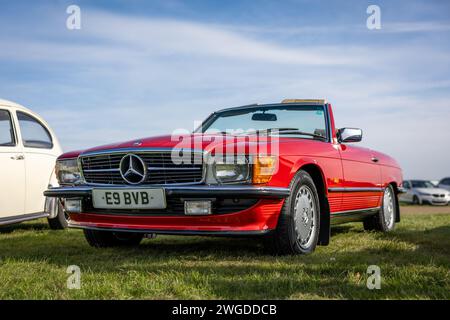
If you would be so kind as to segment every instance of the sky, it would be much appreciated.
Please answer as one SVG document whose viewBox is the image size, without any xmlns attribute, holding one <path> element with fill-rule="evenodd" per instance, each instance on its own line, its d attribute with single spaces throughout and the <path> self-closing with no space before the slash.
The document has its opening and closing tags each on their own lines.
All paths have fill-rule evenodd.
<svg viewBox="0 0 450 320">
<path fill-rule="evenodd" d="M 55 131 L 65 151 L 147 136 L 167 134 L 178 128 L 194 129 L 194 121 L 200 121 L 217 109 L 255 103 L 274 103 L 286 98 L 326 98 L 333 106 L 337 127 L 361 127 L 365 133 L 361 145 L 389 154 L 397 159 L 403 168 L 405 178 L 439 179 L 450 174 L 450 1 L 359 1 L 267 0 L 249 1 L 111 0 L 81 1 L 12 1 L 0 0 L 0 98 L 14 101 L 31 109 L 43 116 Z M 66 10 L 69 5 L 78 5 L 81 11 L 81 29 L 70 30 L 65 26 L 69 15 Z M 367 29 L 368 5 L 378 5 L 381 11 L 381 29 Z"/>
</svg>

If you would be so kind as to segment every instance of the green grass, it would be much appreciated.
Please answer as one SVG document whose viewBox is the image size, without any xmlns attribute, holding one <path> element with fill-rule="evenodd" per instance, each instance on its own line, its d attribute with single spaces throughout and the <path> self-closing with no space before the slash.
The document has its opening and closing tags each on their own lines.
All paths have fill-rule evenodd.
<svg viewBox="0 0 450 320">
<path fill-rule="evenodd" d="M 364 232 L 361 225 L 357 223 L 334 228 L 331 245 L 317 248 L 314 254 L 306 256 L 273 257 L 265 253 L 259 240 L 243 239 L 160 236 L 152 240 L 144 240 L 140 247 L 131 249 L 94 249 L 88 246 L 80 230 L 50 231 L 43 220 L 0 229 L 0 299 L 211 299 L 369 299 L 450 299 L 449 269 L 450 265 L 450 214 L 437 214 L 433 215 L 406 215 L 394 233 L 386 234 Z M 366 288 L 367 267 L 373 264 L 380 266 L 382 279 L 381 290 L 370 290 Z M 78 265 L 81 269 L 81 289 L 66 289 L 67 275 L 66 270 L 69 265 Z"/>
</svg>

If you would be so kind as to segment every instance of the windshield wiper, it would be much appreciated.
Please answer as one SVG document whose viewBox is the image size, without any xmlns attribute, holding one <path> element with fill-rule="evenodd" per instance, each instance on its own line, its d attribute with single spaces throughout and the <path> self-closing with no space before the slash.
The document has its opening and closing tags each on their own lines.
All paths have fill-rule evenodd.
<svg viewBox="0 0 450 320">
<path fill-rule="evenodd" d="M 255 131 L 248 133 L 250 134 L 269 133 L 269 134 L 273 132 L 274 131 L 278 132 L 279 135 L 283 134 L 302 135 L 309 136 L 323 140 L 327 140 L 324 136 L 312 133 L 302 131 L 296 128 L 270 128 L 266 129 L 256 130 Z"/>
</svg>

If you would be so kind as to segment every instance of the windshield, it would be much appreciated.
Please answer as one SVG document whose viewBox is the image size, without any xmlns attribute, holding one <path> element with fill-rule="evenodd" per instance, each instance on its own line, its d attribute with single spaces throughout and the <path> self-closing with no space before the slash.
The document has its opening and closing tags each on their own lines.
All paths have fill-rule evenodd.
<svg viewBox="0 0 450 320">
<path fill-rule="evenodd" d="M 431 182 L 427 181 L 411 181 L 412 187 L 415 188 L 435 188 L 435 187 Z"/>
<path fill-rule="evenodd" d="M 270 134 L 287 135 L 297 137 L 313 139 L 320 138 L 324 139 L 327 137 L 326 132 L 326 122 L 324 108 L 323 106 L 277 106 L 273 107 L 253 107 L 245 109 L 238 109 L 225 111 L 215 114 L 204 123 L 201 132 L 215 134 L 213 133 L 233 134 L 237 135 L 242 134 L 256 134 L 261 133 Z"/>
</svg>

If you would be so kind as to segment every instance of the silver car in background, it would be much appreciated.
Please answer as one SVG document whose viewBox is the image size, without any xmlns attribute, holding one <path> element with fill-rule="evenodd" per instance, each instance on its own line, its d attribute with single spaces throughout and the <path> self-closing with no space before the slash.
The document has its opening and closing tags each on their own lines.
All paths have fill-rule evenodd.
<svg viewBox="0 0 450 320">
<path fill-rule="evenodd" d="M 450 193 L 447 189 L 437 188 L 434 184 L 427 180 L 406 180 L 402 183 L 405 190 L 406 188 L 406 192 L 400 195 L 399 199 L 400 201 L 415 204 L 422 204 L 427 203 L 433 205 L 447 205 L 450 200 Z"/>
<path fill-rule="evenodd" d="M 445 189 L 448 191 L 450 191 L 450 177 L 446 177 L 439 181 L 438 186 L 437 184 L 438 188 Z"/>
</svg>

